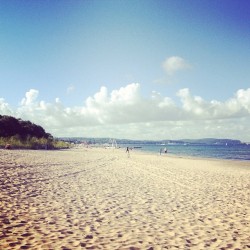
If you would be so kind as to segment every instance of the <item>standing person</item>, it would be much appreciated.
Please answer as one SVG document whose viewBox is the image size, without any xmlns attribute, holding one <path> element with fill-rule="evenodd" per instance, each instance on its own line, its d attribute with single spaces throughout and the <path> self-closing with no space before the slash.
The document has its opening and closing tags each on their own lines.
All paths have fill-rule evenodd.
<svg viewBox="0 0 250 250">
<path fill-rule="evenodd" d="M 164 151 L 165 155 L 167 152 L 167 148 L 165 146 Z"/>
<path fill-rule="evenodd" d="M 127 156 L 130 157 L 129 151 L 129 147 L 127 147 L 126 150 Z"/>
</svg>

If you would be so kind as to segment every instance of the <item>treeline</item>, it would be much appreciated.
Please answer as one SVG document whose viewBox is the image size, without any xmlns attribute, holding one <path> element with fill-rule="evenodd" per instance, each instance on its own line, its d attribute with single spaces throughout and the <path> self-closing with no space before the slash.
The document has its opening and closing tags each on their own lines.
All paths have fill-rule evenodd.
<svg viewBox="0 0 250 250">
<path fill-rule="evenodd" d="M 20 138 L 24 139 L 28 137 L 45 138 L 53 137 L 48 133 L 46 133 L 44 129 L 40 126 L 30 122 L 31 121 L 24 121 L 20 119 L 17 119 L 13 117 L 9 116 L 4 116 L 0 115 L 0 137 L 9 137 L 17 135 L 19 135 Z"/>
<path fill-rule="evenodd" d="M 7 144 L 9 148 L 16 148 L 39 149 L 48 149 L 61 148 L 65 148 L 69 146 L 69 144 L 61 141 L 55 140 L 52 135 L 48 133 L 40 126 L 33 123 L 29 121 L 23 121 L 25 120 L 15 118 L 11 116 L 0 115 L 0 147 L 6 147 Z"/>
</svg>

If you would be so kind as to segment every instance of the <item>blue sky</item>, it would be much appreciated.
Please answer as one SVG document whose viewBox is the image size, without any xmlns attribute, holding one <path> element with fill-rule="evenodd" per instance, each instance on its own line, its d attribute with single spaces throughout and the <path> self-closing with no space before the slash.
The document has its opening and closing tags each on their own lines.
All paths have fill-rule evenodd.
<svg viewBox="0 0 250 250">
<path fill-rule="evenodd" d="M 24 1 L 0 0 L 0 113 L 28 119 L 45 127 L 47 131 L 56 136 L 72 136 L 109 137 L 147 139 L 167 139 L 212 137 L 240 139 L 244 141 L 250 141 L 249 133 L 250 107 L 250 1 L 225 0 L 207 1 L 135 1 L 63 1 Z"/>
</svg>

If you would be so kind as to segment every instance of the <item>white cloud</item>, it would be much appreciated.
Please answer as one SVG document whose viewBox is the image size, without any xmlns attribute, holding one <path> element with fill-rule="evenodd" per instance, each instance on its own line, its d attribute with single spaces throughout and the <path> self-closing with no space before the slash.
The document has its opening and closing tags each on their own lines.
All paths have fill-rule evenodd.
<svg viewBox="0 0 250 250">
<path fill-rule="evenodd" d="M 173 56 L 168 58 L 163 62 L 162 66 L 168 75 L 172 75 L 176 73 L 178 71 L 187 70 L 185 69 L 190 69 L 192 68 L 190 64 L 185 60 L 181 57 L 177 56 Z"/>
<path fill-rule="evenodd" d="M 0 98 L 0 114 L 2 113 L 7 115 L 11 115 L 12 113 L 12 111 L 8 103 L 7 104 L 3 98 Z"/>
<path fill-rule="evenodd" d="M 67 136 L 109 137 L 148 139 L 180 138 L 221 137 L 240 138 L 246 140 L 246 135 L 249 131 L 250 113 L 250 88 L 245 90 L 243 89 L 238 90 L 233 97 L 226 101 L 222 102 L 216 100 L 206 101 L 201 97 L 192 95 L 188 89 L 180 89 L 176 96 L 180 98 L 181 106 L 174 102 L 172 98 L 155 91 L 148 97 L 143 96 L 141 92 L 141 87 L 139 83 L 133 83 L 119 89 L 109 91 L 104 85 L 97 93 L 87 98 L 83 106 L 65 107 L 58 97 L 53 103 L 49 103 L 43 100 L 39 100 L 39 91 L 32 89 L 27 92 L 21 102 L 21 105 L 17 108 L 11 108 L 5 100 L 0 98 L 0 114 L 4 114 L 11 115 L 25 119 L 41 125 L 49 132 L 56 136 Z"/>
<path fill-rule="evenodd" d="M 236 98 L 238 101 L 242 106 L 243 107 L 250 112 L 250 88 L 246 90 L 241 89 L 237 91 L 236 96 Z"/>
<path fill-rule="evenodd" d="M 75 86 L 72 84 L 68 86 L 67 91 L 66 89 L 67 94 L 69 94 L 75 91 Z"/>
<path fill-rule="evenodd" d="M 27 106 L 32 104 L 36 99 L 39 93 L 38 91 L 34 89 L 30 89 L 27 93 L 26 91 L 25 98 L 22 99 L 21 104 L 25 106 L 26 104 Z"/>
<path fill-rule="evenodd" d="M 250 116 L 250 89 L 244 90 L 238 90 L 234 98 L 232 98 L 227 101 L 223 103 L 215 100 L 208 102 L 204 100 L 200 97 L 191 95 L 188 89 L 181 89 L 177 94 L 180 98 L 182 103 L 182 107 L 186 114 L 188 119 L 225 119 L 232 118 Z"/>
</svg>

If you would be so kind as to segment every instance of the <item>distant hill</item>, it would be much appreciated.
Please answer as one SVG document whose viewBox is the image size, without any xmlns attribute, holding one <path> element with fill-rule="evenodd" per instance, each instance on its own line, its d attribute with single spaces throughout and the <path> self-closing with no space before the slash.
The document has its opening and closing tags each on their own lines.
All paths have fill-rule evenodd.
<svg viewBox="0 0 250 250">
<path fill-rule="evenodd" d="M 139 144 L 141 145 L 146 144 L 152 144 L 157 145 L 155 144 L 162 145 L 160 144 L 169 145 L 182 145 L 186 144 L 193 145 L 236 145 L 243 144 L 240 140 L 224 139 L 209 138 L 206 138 L 202 139 L 192 139 L 172 140 L 167 140 L 169 139 L 163 140 L 139 140 L 119 139 L 115 139 L 118 145 L 119 144 Z M 66 137 L 62 138 L 58 138 L 61 140 L 75 143 L 79 143 L 86 142 L 89 144 L 101 144 L 110 143 L 110 138 L 95 138 L 75 137 Z"/>
<path fill-rule="evenodd" d="M 195 144 L 200 144 L 217 145 L 233 145 L 242 144 L 242 142 L 240 140 L 226 139 L 207 138 L 202 138 L 204 139 L 183 139 L 182 141 L 186 143 Z"/>
<path fill-rule="evenodd" d="M 40 126 L 30 122 L 31 121 L 24 121 L 21 119 L 17 119 L 11 116 L 0 115 L 0 137 L 9 137 L 18 135 L 19 137 L 23 139 L 28 137 L 28 136 L 32 137 L 41 138 L 52 138 L 52 136 L 48 133 Z"/>
</svg>

